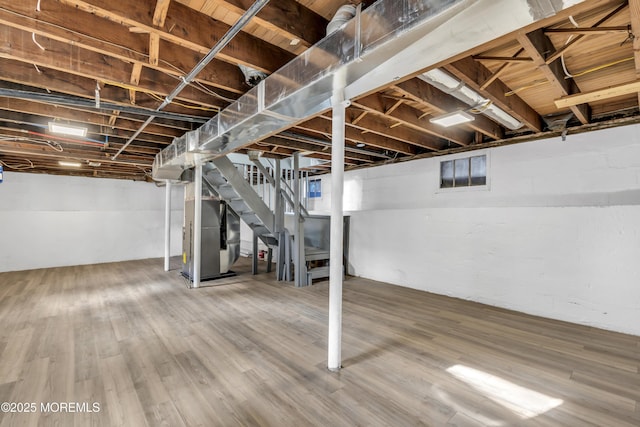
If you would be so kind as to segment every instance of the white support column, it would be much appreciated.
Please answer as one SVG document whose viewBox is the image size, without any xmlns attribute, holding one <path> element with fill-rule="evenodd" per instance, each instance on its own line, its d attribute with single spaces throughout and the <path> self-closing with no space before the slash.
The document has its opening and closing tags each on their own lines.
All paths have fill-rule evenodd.
<svg viewBox="0 0 640 427">
<path fill-rule="evenodd" d="M 331 163 L 331 207 L 330 230 L 330 267 L 329 290 L 329 316 L 328 339 L 328 370 L 337 371 L 341 368 L 342 303 L 343 267 L 343 200 L 344 178 L 345 116 L 346 107 L 350 104 L 344 98 L 344 86 L 340 85 L 339 76 L 336 77 L 332 99 L 332 140 Z"/>
<path fill-rule="evenodd" d="M 166 189 L 165 193 L 166 197 L 165 204 L 165 245 L 164 270 L 169 272 L 170 268 L 170 253 L 171 231 L 171 182 L 168 180 L 166 180 Z"/>
<path fill-rule="evenodd" d="M 277 263 L 276 272 L 276 276 L 278 281 L 284 280 L 284 270 L 285 258 L 284 260 L 285 252 L 286 242 L 281 241 L 283 234 L 283 206 L 281 192 L 282 173 L 280 159 L 275 159 L 275 173 L 274 177 L 275 181 L 274 192 L 274 199 L 275 213 L 274 226 L 278 240 L 278 250 L 276 258 Z"/>
<path fill-rule="evenodd" d="M 293 177 L 294 221 L 295 225 L 294 236 L 294 268 L 295 274 L 294 279 L 296 287 L 307 286 L 304 247 L 304 229 L 303 220 L 301 214 L 301 184 L 299 166 L 300 153 L 298 152 L 293 154 Z"/>
<path fill-rule="evenodd" d="M 201 242 L 202 220 L 202 185 L 203 175 L 202 164 L 198 162 L 195 168 L 195 194 L 193 230 L 194 233 L 193 238 L 193 278 L 192 287 L 197 289 L 200 285 L 201 271 Z"/>
<path fill-rule="evenodd" d="M 283 224 L 284 216 L 283 218 L 284 210 L 283 201 L 281 193 L 282 189 L 282 174 L 281 163 L 280 159 L 276 159 L 275 162 L 276 165 L 275 170 L 275 186 L 274 193 L 276 214 L 275 223 L 276 221 L 275 228 L 277 232 L 281 232 L 283 230 L 284 222 Z"/>
</svg>

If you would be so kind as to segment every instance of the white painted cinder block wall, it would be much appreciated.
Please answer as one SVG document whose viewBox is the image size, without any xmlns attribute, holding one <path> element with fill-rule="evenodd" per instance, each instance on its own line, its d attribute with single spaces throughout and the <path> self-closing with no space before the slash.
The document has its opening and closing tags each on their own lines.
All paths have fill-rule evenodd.
<svg viewBox="0 0 640 427">
<path fill-rule="evenodd" d="M 158 257 L 164 256 L 164 226 L 165 188 L 159 188 L 151 183 L 9 172 L 5 171 L 4 181 L 0 186 L 0 271 L 14 271 L 39 268 L 87 264 Z M 184 188 L 175 186 L 172 191 L 172 236 L 171 253 L 178 256 L 181 252 Z"/>
<path fill-rule="evenodd" d="M 567 136 L 565 143 L 558 138 L 485 150 L 489 163 L 489 184 L 487 189 L 439 190 L 439 162 L 452 156 L 414 161 L 346 173 L 344 205 L 351 217 L 350 272 L 355 275 L 547 317 L 633 334 L 640 334 L 640 125 Z M 330 208 L 330 176 L 323 176 L 323 197 L 310 206 L 317 212 L 328 212 Z"/>
</svg>

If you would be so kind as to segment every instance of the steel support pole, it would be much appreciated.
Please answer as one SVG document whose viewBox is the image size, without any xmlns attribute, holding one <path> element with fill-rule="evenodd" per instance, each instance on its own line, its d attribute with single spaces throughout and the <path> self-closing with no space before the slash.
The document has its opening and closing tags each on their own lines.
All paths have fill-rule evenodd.
<svg viewBox="0 0 640 427">
<path fill-rule="evenodd" d="M 342 303 L 343 267 L 343 206 L 344 172 L 345 122 L 345 111 L 350 102 L 344 100 L 344 86 L 340 85 L 339 76 L 336 77 L 332 99 L 332 140 L 331 163 L 331 207 L 330 230 L 330 266 L 329 289 L 329 316 L 328 339 L 328 370 L 337 371 L 341 368 Z"/>
<path fill-rule="evenodd" d="M 274 178 L 275 182 L 274 191 L 274 197 L 275 213 L 274 226 L 277 238 L 278 238 L 278 248 L 276 260 L 277 261 L 276 270 L 276 276 L 278 281 L 284 280 L 285 249 L 287 242 L 281 241 L 284 235 L 283 230 L 283 225 L 284 219 L 282 198 L 281 193 L 281 189 L 282 173 L 280 159 L 275 159 L 275 174 Z"/>
<path fill-rule="evenodd" d="M 201 271 L 201 259 L 202 215 L 202 192 L 203 170 L 202 163 L 198 162 L 195 168 L 195 194 L 193 230 L 193 278 L 192 287 L 197 289 L 200 285 Z"/>
<path fill-rule="evenodd" d="M 257 233 L 253 230 L 252 237 L 252 275 L 257 275 L 258 273 L 258 237 Z"/>
<path fill-rule="evenodd" d="M 304 249 L 304 232 L 301 214 L 301 185 L 299 166 L 300 153 L 298 152 L 293 154 L 293 182 L 294 222 L 295 226 L 294 235 L 294 274 L 295 287 L 307 286 Z"/>
<path fill-rule="evenodd" d="M 284 214 L 283 199 L 281 194 L 282 188 L 282 175 L 281 162 L 279 158 L 275 160 L 276 165 L 275 170 L 275 191 L 274 189 L 275 201 L 276 214 L 275 223 L 275 228 L 277 232 L 283 231 L 284 223 Z"/>
<path fill-rule="evenodd" d="M 165 198 L 166 196 L 165 205 L 165 244 L 164 271 L 170 271 L 170 252 L 171 230 L 171 182 L 168 180 L 166 180 L 166 185 Z"/>
</svg>

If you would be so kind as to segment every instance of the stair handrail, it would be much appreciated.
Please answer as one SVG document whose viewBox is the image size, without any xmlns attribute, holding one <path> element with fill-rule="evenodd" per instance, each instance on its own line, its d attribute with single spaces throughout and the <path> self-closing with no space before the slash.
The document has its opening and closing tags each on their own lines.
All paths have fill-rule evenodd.
<svg viewBox="0 0 640 427">
<path fill-rule="evenodd" d="M 285 184 L 281 189 L 281 193 L 292 209 L 295 209 L 295 203 L 293 202 L 292 195 L 296 193 L 291 188 L 285 180 L 281 180 L 281 184 Z M 267 178 L 270 184 L 275 188 L 275 179 L 259 160 L 252 160 L 253 162 L 258 168 Z M 297 201 L 300 206 L 302 217 L 308 217 L 309 215 L 308 210 L 306 209 L 301 201 Z M 274 170 L 276 168 L 269 159 L 265 159 Z M 291 194 L 286 191 L 287 189 Z"/>
</svg>

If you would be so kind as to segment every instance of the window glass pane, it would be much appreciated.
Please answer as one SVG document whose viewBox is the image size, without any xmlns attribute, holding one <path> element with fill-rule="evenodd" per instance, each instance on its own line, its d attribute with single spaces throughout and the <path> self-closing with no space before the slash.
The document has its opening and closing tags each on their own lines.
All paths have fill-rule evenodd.
<svg viewBox="0 0 640 427">
<path fill-rule="evenodd" d="M 484 155 L 480 156 L 471 157 L 471 185 L 486 185 L 486 156 Z"/>
<path fill-rule="evenodd" d="M 321 196 L 321 180 L 317 179 L 318 180 L 313 180 L 309 181 L 309 198 L 320 198 Z"/>
<path fill-rule="evenodd" d="M 455 160 L 455 182 L 454 187 L 464 186 L 469 186 L 469 157 L 464 159 L 459 159 Z"/>
<path fill-rule="evenodd" d="M 440 188 L 448 188 L 453 187 L 453 161 L 445 161 L 441 163 L 441 183 Z"/>
</svg>

